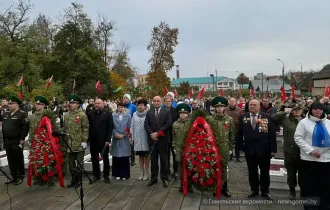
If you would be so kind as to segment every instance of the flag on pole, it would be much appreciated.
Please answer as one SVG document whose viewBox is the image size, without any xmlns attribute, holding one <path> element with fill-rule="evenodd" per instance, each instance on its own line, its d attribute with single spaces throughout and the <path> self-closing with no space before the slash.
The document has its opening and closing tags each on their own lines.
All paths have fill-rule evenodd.
<svg viewBox="0 0 330 210">
<path fill-rule="evenodd" d="M 308 92 L 310 93 L 311 91 L 311 81 L 309 84 Z"/>
<path fill-rule="evenodd" d="M 23 88 L 24 82 L 23 75 L 22 75 L 17 85 L 18 87 L 19 85 L 20 90 L 18 94 L 18 97 L 21 99 L 23 99 Z"/>
<path fill-rule="evenodd" d="M 167 87 L 164 87 L 164 96 L 166 96 L 168 92 L 168 91 Z"/>
<path fill-rule="evenodd" d="M 145 92 L 147 90 L 152 90 L 152 86 L 149 85 L 144 88 Z"/>
<path fill-rule="evenodd" d="M 193 98 L 193 94 L 194 94 L 193 88 L 192 87 L 189 91 L 188 95 L 190 99 Z"/>
<path fill-rule="evenodd" d="M 327 84 L 324 91 L 324 96 L 326 97 L 330 96 L 330 87 L 327 85 L 329 84 Z"/>
<path fill-rule="evenodd" d="M 174 97 L 177 97 L 178 95 L 176 88 L 174 91 Z"/>
<path fill-rule="evenodd" d="M 205 84 L 198 94 L 197 98 L 200 99 L 201 99 L 205 90 Z"/>
<path fill-rule="evenodd" d="M 221 96 L 225 95 L 224 94 L 223 89 L 221 87 L 219 94 Z"/>
<path fill-rule="evenodd" d="M 295 92 L 295 88 L 293 84 L 292 83 L 291 89 L 292 95 L 292 99 L 295 100 L 296 98 Z"/>
<path fill-rule="evenodd" d="M 267 88 L 265 97 L 268 98 L 269 97 L 269 93 L 268 86 L 267 84 Z"/>
<path fill-rule="evenodd" d="M 113 93 L 117 93 L 122 90 L 123 90 L 123 87 L 122 86 L 118 87 L 115 91 L 114 89 Z"/>
<path fill-rule="evenodd" d="M 73 81 L 73 93 L 75 93 L 75 89 L 76 85 L 75 78 Z"/>
<path fill-rule="evenodd" d="M 96 84 L 96 92 L 98 95 L 101 91 L 101 84 L 99 80 Z"/>
<path fill-rule="evenodd" d="M 243 96 L 242 95 L 242 92 L 240 86 L 238 92 L 239 97 Z"/>
<path fill-rule="evenodd" d="M 282 85 L 280 89 L 281 93 L 281 100 L 282 102 L 285 101 L 286 97 L 286 94 L 283 86 Z"/>
<path fill-rule="evenodd" d="M 46 86 L 46 90 L 49 88 L 53 80 L 53 74 L 47 83 Z"/>
<path fill-rule="evenodd" d="M 254 88 L 250 89 L 250 96 L 252 96 L 253 97 L 255 93 L 254 90 Z"/>
</svg>

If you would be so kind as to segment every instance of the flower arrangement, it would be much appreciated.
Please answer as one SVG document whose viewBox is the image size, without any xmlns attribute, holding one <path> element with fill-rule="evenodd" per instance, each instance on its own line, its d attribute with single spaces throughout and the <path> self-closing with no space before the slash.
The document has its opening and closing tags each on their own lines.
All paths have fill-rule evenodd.
<svg viewBox="0 0 330 210">
<path fill-rule="evenodd" d="M 32 187 L 32 179 L 34 180 L 34 184 L 54 186 L 57 178 L 61 187 L 64 187 L 62 167 L 64 160 L 62 151 L 60 149 L 59 139 L 55 138 L 51 135 L 52 131 L 52 126 L 50 121 L 48 117 L 43 117 L 40 122 L 34 134 L 33 140 L 32 140 L 29 158 L 28 179 L 28 185 Z"/>
<path fill-rule="evenodd" d="M 190 179 L 192 183 L 198 190 L 202 191 L 212 191 L 213 193 L 216 188 L 216 194 L 219 199 L 221 194 L 222 180 L 222 173 L 221 162 L 222 158 L 216 145 L 216 141 L 212 131 L 209 124 L 202 117 L 198 117 L 194 122 L 188 134 L 183 155 L 183 192 L 185 196 L 187 192 L 188 179 Z"/>
</svg>

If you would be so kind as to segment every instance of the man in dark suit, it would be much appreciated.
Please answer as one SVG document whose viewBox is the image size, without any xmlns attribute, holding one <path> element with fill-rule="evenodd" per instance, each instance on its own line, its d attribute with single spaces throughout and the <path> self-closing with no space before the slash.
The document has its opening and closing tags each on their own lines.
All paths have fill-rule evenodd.
<svg viewBox="0 0 330 210">
<path fill-rule="evenodd" d="M 260 186 L 261 196 L 270 199 L 272 198 L 269 196 L 270 176 L 269 172 L 270 168 L 270 160 L 273 155 L 277 152 L 276 137 L 274 126 L 270 116 L 264 113 L 260 113 L 260 104 L 257 100 L 253 99 L 249 101 L 249 112 L 245 113 L 240 117 L 239 122 L 237 142 L 238 147 L 241 151 L 243 148 L 243 138 L 244 140 L 244 150 L 248 168 L 249 176 L 249 182 L 251 189 L 251 191 L 248 196 L 251 197 L 256 197 L 259 193 L 259 184 Z M 260 181 L 258 174 L 258 166 L 260 169 Z"/>
<path fill-rule="evenodd" d="M 88 115 L 89 125 L 89 136 L 88 140 L 90 143 L 90 149 L 92 160 L 94 179 L 94 181 L 100 181 L 99 154 L 102 153 L 104 166 L 103 175 L 105 183 L 110 183 L 109 174 L 110 170 L 109 157 L 108 158 L 109 151 L 109 147 L 111 140 L 112 133 L 113 127 L 113 118 L 111 112 L 104 111 L 104 103 L 102 99 L 97 99 L 95 102 L 95 110 L 91 111 Z"/>
<path fill-rule="evenodd" d="M 164 105 L 165 108 L 169 109 L 170 113 L 171 113 L 171 117 L 172 121 L 171 125 L 169 129 L 170 140 L 168 145 L 169 145 L 168 153 L 168 157 L 169 175 L 170 173 L 170 157 L 171 159 L 170 153 L 172 153 L 173 159 L 173 169 L 174 173 L 173 174 L 175 178 L 177 178 L 179 174 L 178 173 L 178 169 L 177 162 L 176 162 L 174 149 L 172 145 L 173 140 L 172 129 L 173 123 L 178 119 L 178 115 L 176 110 L 177 109 L 172 106 L 172 102 L 171 97 L 166 97 Z"/>
<path fill-rule="evenodd" d="M 161 178 L 163 182 L 163 185 L 165 188 L 169 186 L 168 180 L 169 176 L 168 153 L 168 145 L 170 137 L 169 130 L 172 121 L 171 118 L 171 114 L 169 110 L 165 108 L 161 108 L 162 100 L 160 96 L 155 96 L 153 99 L 153 108 L 148 111 L 146 116 L 144 126 L 146 131 L 149 136 L 148 138 L 149 146 L 151 149 L 151 180 L 148 184 L 149 187 L 157 183 L 157 180 L 159 171 L 158 160 L 158 155 L 160 158 L 161 169 L 160 172 Z"/>
</svg>

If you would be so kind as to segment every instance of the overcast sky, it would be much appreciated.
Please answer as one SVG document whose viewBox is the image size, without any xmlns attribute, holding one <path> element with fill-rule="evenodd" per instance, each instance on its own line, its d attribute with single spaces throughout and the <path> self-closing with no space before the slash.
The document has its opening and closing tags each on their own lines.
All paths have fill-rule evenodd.
<svg viewBox="0 0 330 210">
<path fill-rule="evenodd" d="M 104 14 L 110 19 L 117 21 L 117 30 L 114 35 L 115 42 L 126 41 L 131 47 L 130 56 L 132 64 L 138 67 L 140 73 L 146 73 L 149 67 L 147 63 L 150 55 L 146 48 L 151 38 L 151 29 L 163 20 L 172 27 L 179 27 L 179 44 L 175 53 L 175 62 L 180 65 L 180 77 L 206 76 L 218 69 L 218 75 L 236 78 L 238 74 L 236 71 L 243 72 L 250 76 L 263 71 L 266 75 L 280 74 L 283 65 L 276 58 L 282 59 L 285 63 L 285 69 L 299 69 L 302 65 L 304 70 L 315 68 L 319 69 L 330 62 L 330 54 L 328 50 L 330 45 L 330 0 L 324 0 L 276 0 L 182 0 L 81 0 L 76 2 L 85 5 L 85 10 L 95 23 L 97 12 Z M 52 18 L 56 18 L 63 9 L 70 6 L 70 0 L 30 0 L 35 5 L 30 16 L 35 17 L 39 13 L 43 13 Z M 1 10 L 12 3 L 12 0 L 0 0 Z M 175 66 L 168 76 L 175 77 Z"/>
</svg>

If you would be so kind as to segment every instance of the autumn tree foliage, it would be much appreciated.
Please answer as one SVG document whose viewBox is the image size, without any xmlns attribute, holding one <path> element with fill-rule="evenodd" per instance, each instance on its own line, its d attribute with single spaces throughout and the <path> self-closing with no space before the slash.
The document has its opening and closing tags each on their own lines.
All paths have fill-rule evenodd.
<svg viewBox="0 0 330 210">
<path fill-rule="evenodd" d="M 120 91 L 116 93 L 111 93 L 115 96 L 113 97 L 117 97 L 123 95 L 127 90 L 127 83 L 125 79 L 116 72 L 112 71 L 110 71 L 109 76 L 110 81 L 112 89 L 112 91 L 113 91 L 122 86 L 123 90 Z"/>
<path fill-rule="evenodd" d="M 158 26 L 153 28 L 152 32 L 152 36 L 149 44 L 147 48 L 151 53 L 151 57 L 148 62 L 150 66 L 150 70 L 148 74 L 147 85 L 153 86 L 151 93 L 154 95 L 162 95 L 165 87 L 170 88 L 170 80 L 167 76 L 166 73 L 172 69 L 175 64 L 174 59 L 174 55 L 175 49 L 178 44 L 178 40 L 179 28 L 170 28 L 170 26 L 164 22 L 161 22 Z"/>
</svg>

